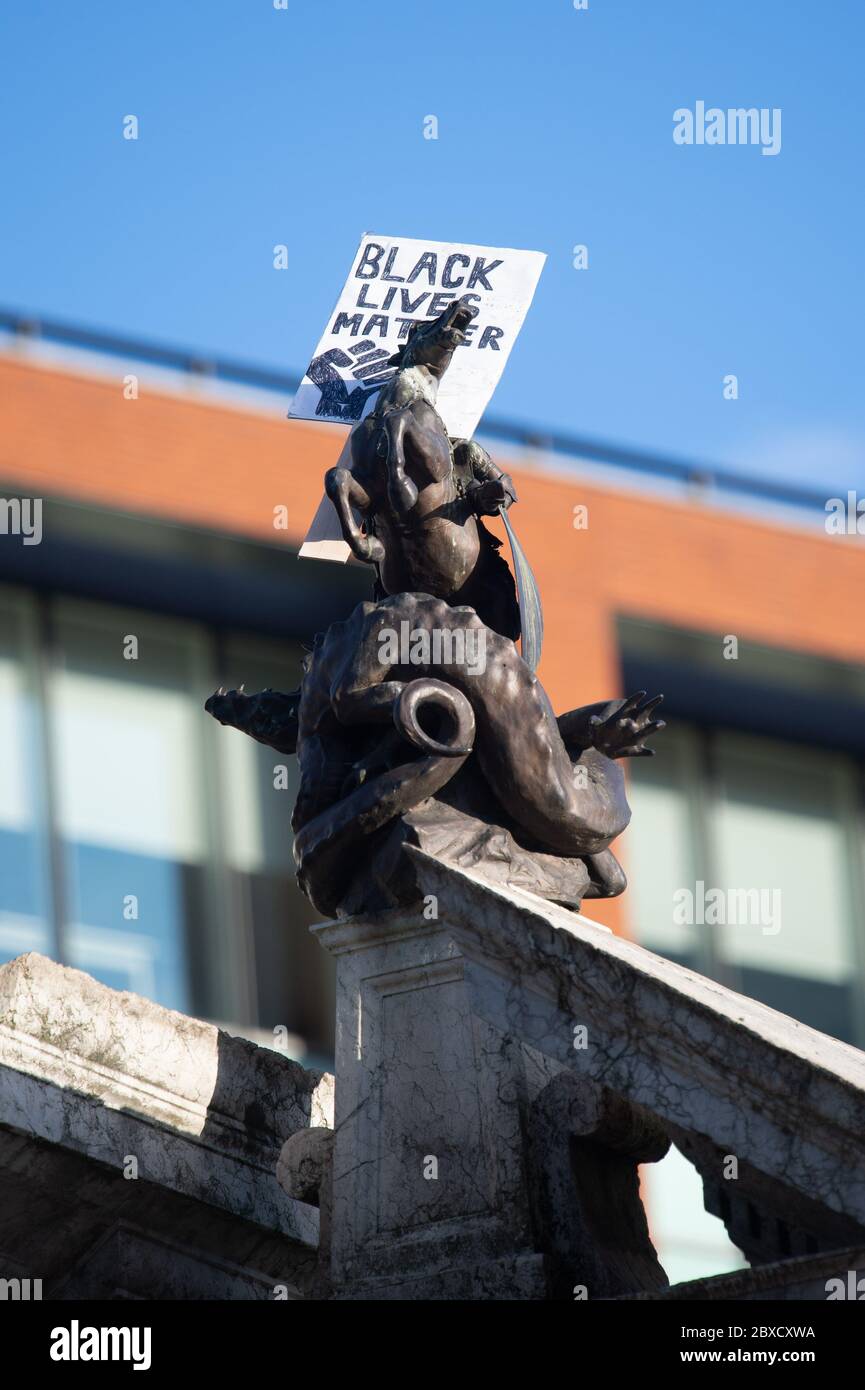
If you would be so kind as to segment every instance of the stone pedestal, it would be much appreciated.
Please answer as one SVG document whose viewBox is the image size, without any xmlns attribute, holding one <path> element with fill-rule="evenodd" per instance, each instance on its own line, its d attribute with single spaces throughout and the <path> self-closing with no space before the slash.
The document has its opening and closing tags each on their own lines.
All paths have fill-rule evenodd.
<svg viewBox="0 0 865 1390">
<path fill-rule="evenodd" d="M 466 961 L 440 923 L 397 912 L 316 927 L 319 942 L 337 957 L 336 1109 L 333 1166 L 333 1227 L 332 1272 L 336 1294 L 360 1297 L 544 1297 L 544 1263 L 533 1247 L 521 1119 L 526 1097 L 549 1080 L 542 1067 L 536 1076 L 521 1047 L 472 1015 L 464 976 Z"/>
<path fill-rule="evenodd" d="M 638 1193 L 636 1161 L 662 1156 L 667 1139 L 622 1102 L 613 1112 L 602 1090 L 574 1080 L 563 1065 L 482 1018 L 474 1001 L 488 985 L 486 963 L 463 953 L 447 924 L 425 918 L 420 907 L 415 915 L 401 911 L 315 927 L 318 939 L 338 959 L 334 1158 L 332 1276 L 335 1297 L 418 1299 L 537 1299 L 572 1296 L 574 1279 L 589 1279 L 594 1297 L 667 1284 L 650 1244 Z M 571 1142 L 584 1136 L 599 1155 L 609 1143 L 618 1148 L 617 1159 L 606 1166 L 606 1191 L 600 1194 L 590 1159 L 572 1166 Z M 626 1213 L 609 1224 L 604 1251 L 593 1238 L 591 1204 Z"/>
</svg>

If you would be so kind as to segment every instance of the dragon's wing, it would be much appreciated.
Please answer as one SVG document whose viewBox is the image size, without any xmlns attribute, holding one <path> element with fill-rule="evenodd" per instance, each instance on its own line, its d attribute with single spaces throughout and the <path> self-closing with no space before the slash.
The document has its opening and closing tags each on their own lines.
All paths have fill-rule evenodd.
<svg viewBox="0 0 865 1390">
<path fill-rule="evenodd" d="M 536 670 L 540 659 L 543 639 L 543 615 L 539 592 L 531 567 L 512 527 L 506 510 L 501 509 L 500 514 L 504 522 L 512 553 L 521 620 L 521 653 L 523 659 L 532 671 Z"/>
</svg>

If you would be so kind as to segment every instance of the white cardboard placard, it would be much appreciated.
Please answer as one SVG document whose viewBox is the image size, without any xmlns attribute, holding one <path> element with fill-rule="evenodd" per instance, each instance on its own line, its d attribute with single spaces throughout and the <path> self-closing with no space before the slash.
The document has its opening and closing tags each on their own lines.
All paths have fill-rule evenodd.
<svg viewBox="0 0 865 1390">
<path fill-rule="evenodd" d="M 373 408 L 378 389 L 394 374 L 386 359 L 404 343 L 412 320 L 437 317 L 455 298 L 468 297 L 479 311 L 468 330 L 467 344 L 458 348 L 441 384 L 436 406 L 451 436 L 471 437 L 497 384 L 532 299 L 546 256 L 540 252 L 366 234 L 362 237 L 349 274 L 290 409 L 290 417 L 343 423 L 350 429 Z M 300 552 L 302 556 L 345 561 L 349 556 L 332 503 L 323 497 Z M 339 462 L 349 463 L 345 445 Z"/>
</svg>

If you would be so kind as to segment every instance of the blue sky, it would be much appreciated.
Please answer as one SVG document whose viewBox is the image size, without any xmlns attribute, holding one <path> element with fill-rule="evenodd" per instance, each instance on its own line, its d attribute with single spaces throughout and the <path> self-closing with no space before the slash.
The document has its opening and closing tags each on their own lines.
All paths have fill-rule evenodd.
<svg viewBox="0 0 865 1390">
<path fill-rule="evenodd" d="M 299 371 L 310 356 L 363 230 L 545 250 L 550 255 L 532 308 L 489 412 L 812 484 L 865 488 L 861 331 L 863 211 L 861 71 L 865 7 L 855 0 L 724 0 L 591 0 L 583 13 L 568 0 L 441 0 L 435 5 L 292 0 L 280 11 L 268 0 L 89 0 L 86 5 L 31 0 L 5 10 L 2 26 L 3 217 L 0 221 L 0 303 L 84 323 Z M 774 158 L 751 146 L 676 146 L 672 112 L 700 100 L 708 106 L 782 108 L 782 149 Z M 589 270 L 573 270 L 572 246 L 589 247 Z M 289 246 L 289 269 L 273 270 L 274 244 Z M 141 121 L 138 141 L 121 138 L 127 113 Z M 739 378 L 739 400 L 723 399 L 723 377 Z M 423 140 L 423 118 L 438 117 L 439 140 Z"/>
</svg>

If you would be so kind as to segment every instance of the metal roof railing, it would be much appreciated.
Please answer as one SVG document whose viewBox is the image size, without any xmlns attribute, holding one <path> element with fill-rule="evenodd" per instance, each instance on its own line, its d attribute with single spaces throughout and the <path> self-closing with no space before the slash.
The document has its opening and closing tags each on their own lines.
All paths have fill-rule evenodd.
<svg viewBox="0 0 865 1390">
<path fill-rule="evenodd" d="M 670 481 L 704 493 L 712 491 L 753 501 L 823 511 L 829 496 L 846 495 L 846 489 L 828 492 L 738 472 L 723 466 L 692 462 L 653 452 L 484 416 L 477 433 L 513 446 L 629 471 L 650 479 Z M 254 364 L 81 327 L 41 316 L 0 308 L 0 329 L 23 339 L 41 340 L 99 354 L 135 360 L 188 375 L 291 396 L 298 390 L 300 375 Z"/>
</svg>

